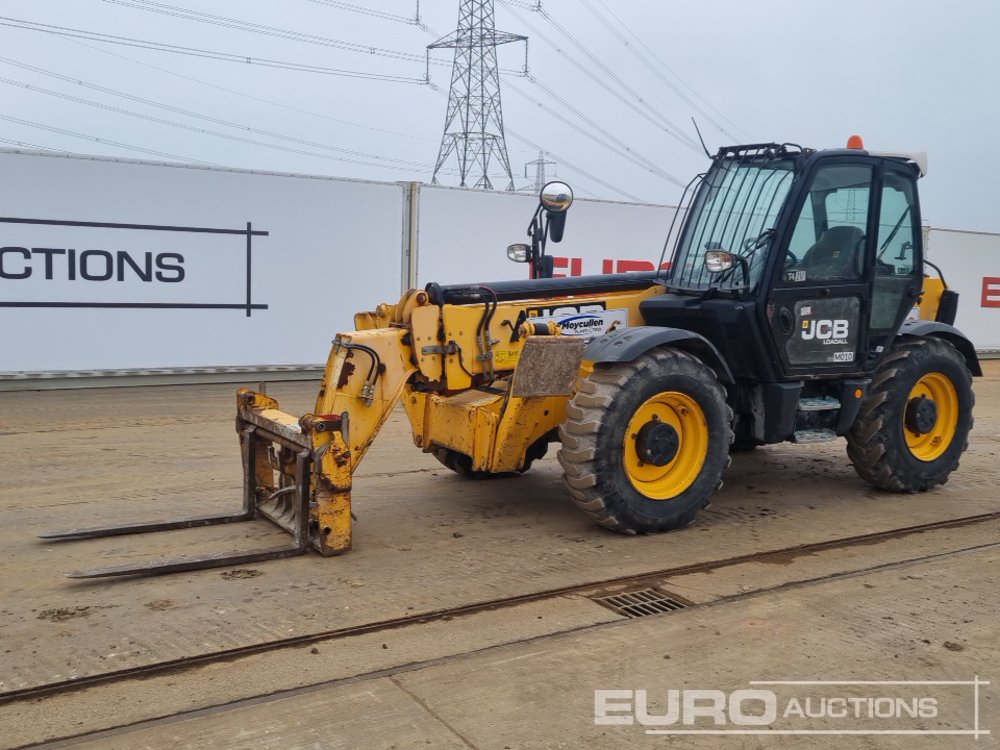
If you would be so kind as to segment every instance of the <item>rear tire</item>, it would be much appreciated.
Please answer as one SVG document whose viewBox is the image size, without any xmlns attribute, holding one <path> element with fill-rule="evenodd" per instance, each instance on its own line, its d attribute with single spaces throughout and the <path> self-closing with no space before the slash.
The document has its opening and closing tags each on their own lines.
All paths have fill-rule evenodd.
<svg viewBox="0 0 1000 750">
<path fill-rule="evenodd" d="M 442 447 L 438 447 L 432 451 L 432 455 L 444 466 L 464 478 L 477 480 L 484 479 L 494 476 L 488 472 L 482 471 L 476 471 L 472 469 L 472 460 L 469 456 L 454 450 Z"/>
<path fill-rule="evenodd" d="M 472 469 L 472 459 L 465 454 L 445 447 L 436 447 L 432 452 L 433 456 L 444 466 L 464 478 L 478 480 L 512 475 L 512 472 L 494 473 Z M 518 475 L 527 472 L 531 467 L 534 461 L 542 459 L 546 454 L 548 446 L 548 440 L 544 436 L 527 448 L 523 465 L 517 471 Z"/>
<path fill-rule="evenodd" d="M 961 354 L 948 341 L 930 337 L 899 340 L 875 373 L 857 419 L 848 435 L 848 455 L 858 474 L 876 487 L 895 492 L 923 492 L 946 482 L 951 472 L 958 468 L 961 455 L 968 447 L 968 436 L 973 424 L 972 410 L 975 400 L 971 385 L 971 375 Z M 931 407 L 922 402 L 933 402 Z"/>
<path fill-rule="evenodd" d="M 562 447 L 557 456 L 563 468 L 565 482 L 576 504 L 602 526 L 624 533 L 654 533 L 675 529 L 690 523 L 720 485 L 720 477 L 729 462 L 729 447 L 732 440 L 732 412 L 714 372 L 697 358 L 681 350 L 667 348 L 650 351 L 631 363 L 598 364 L 567 406 L 567 421 L 559 428 Z"/>
</svg>

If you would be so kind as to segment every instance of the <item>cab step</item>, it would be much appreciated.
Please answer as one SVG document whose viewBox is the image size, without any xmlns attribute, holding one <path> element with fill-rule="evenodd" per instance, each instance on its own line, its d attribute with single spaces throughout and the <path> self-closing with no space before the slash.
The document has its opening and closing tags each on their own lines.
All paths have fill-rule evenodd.
<svg viewBox="0 0 1000 750">
<path fill-rule="evenodd" d="M 830 397 L 810 397 L 799 399 L 798 410 L 805 412 L 835 410 L 841 408 L 841 403 L 838 399 Z"/>
<path fill-rule="evenodd" d="M 793 433 L 793 442 L 801 444 L 806 444 L 827 442 L 839 439 L 834 431 L 829 429 L 814 429 L 812 430 L 799 430 Z"/>
</svg>

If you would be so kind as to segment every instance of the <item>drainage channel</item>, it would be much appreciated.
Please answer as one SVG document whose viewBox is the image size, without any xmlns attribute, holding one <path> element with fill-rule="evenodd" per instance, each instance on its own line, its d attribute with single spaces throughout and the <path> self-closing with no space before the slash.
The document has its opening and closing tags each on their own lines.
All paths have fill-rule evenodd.
<svg viewBox="0 0 1000 750">
<path fill-rule="evenodd" d="M 643 573 L 549 589 L 527 594 L 477 602 L 456 607 L 267 642 L 46 684 L 0 694 L 0 704 L 37 699 L 75 691 L 99 684 L 180 672 L 209 664 L 229 661 L 246 656 L 376 632 L 391 631 L 409 626 L 450 619 L 485 611 L 497 610 L 567 595 L 582 595 L 629 618 L 681 609 L 691 604 L 683 598 L 658 588 L 665 578 L 717 570 L 750 562 L 786 561 L 791 558 L 829 550 L 861 546 L 937 530 L 958 528 L 1000 519 L 999 511 L 860 535 L 736 556 L 718 560 L 671 567 Z M 624 586 L 627 591 L 608 591 Z"/>
</svg>

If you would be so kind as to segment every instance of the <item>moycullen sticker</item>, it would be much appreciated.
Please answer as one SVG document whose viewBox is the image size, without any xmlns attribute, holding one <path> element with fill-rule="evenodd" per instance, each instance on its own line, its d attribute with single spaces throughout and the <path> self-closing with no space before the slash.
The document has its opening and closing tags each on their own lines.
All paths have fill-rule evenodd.
<svg viewBox="0 0 1000 750">
<path fill-rule="evenodd" d="M 582 337 L 586 340 L 592 339 L 615 330 L 628 327 L 628 309 L 614 309 L 580 313 L 573 312 L 551 316 L 543 316 L 532 318 L 532 322 L 541 323 L 554 322 L 559 325 L 563 334 Z"/>
</svg>

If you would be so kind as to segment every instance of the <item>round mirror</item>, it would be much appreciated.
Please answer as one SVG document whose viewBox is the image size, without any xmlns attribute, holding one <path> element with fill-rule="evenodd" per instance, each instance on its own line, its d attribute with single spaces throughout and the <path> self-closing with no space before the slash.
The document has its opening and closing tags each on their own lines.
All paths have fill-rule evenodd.
<svg viewBox="0 0 1000 750">
<path fill-rule="evenodd" d="M 546 184 L 542 189 L 540 195 L 540 201 L 544 208 L 550 212 L 559 213 L 565 212 L 571 205 L 573 201 L 573 192 L 569 185 L 560 181 L 554 181 Z"/>
</svg>

